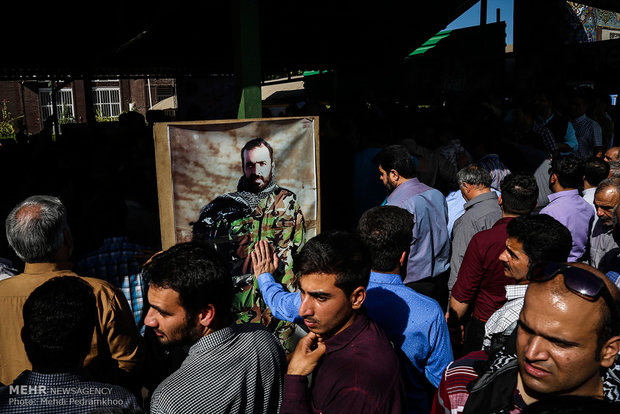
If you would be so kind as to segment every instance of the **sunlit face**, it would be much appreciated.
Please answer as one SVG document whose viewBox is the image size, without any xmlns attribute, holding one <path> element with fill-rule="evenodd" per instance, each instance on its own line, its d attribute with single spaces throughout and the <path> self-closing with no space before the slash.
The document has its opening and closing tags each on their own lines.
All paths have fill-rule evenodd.
<svg viewBox="0 0 620 414">
<path fill-rule="evenodd" d="M 272 176 L 272 162 L 269 150 L 266 146 L 262 145 L 243 152 L 243 171 L 252 192 L 259 192 L 265 189 L 270 181 Z"/>
<path fill-rule="evenodd" d="M 594 203 L 599 220 L 603 221 L 605 225 L 612 226 L 612 217 L 613 209 L 620 201 L 620 196 L 612 186 L 595 193 L 594 199 Z"/>
<path fill-rule="evenodd" d="M 380 180 L 390 193 L 392 191 L 396 188 L 396 185 L 389 172 L 387 172 L 383 169 L 381 165 L 379 165 Z"/>
<path fill-rule="evenodd" d="M 300 282 L 300 289 L 302 301 L 299 309 L 299 313 L 309 330 L 326 339 L 342 331 L 352 323 L 354 314 L 354 306 L 351 297 L 347 296 L 343 290 L 335 286 L 336 275 L 332 274 L 316 273 L 302 275 Z"/>
<path fill-rule="evenodd" d="M 509 237 L 505 242 L 506 247 L 504 251 L 500 254 L 499 259 L 502 263 L 504 267 L 504 275 L 519 282 L 526 280 L 529 269 L 530 262 L 529 258 L 523 249 L 523 243 L 513 237 Z"/>
<path fill-rule="evenodd" d="M 601 362 L 597 355 L 597 326 L 601 316 L 600 304 L 588 301 L 570 292 L 555 292 L 546 284 L 535 284 L 529 286 L 520 318 L 517 336 L 517 355 L 519 366 L 519 373 L 526 393 L 532 398 L 539 399 L 541 395 L 596 395 L 600 392 L 601 380 L 600 376 Z"/>
<path fill-rule="evenodd" d="M 180 297 L 178 292 L 169 288 L 162 288 L 151 284 L 148 290 L 148 298 L 150 307 L 145 318 L 145 325 L 153 329 L 160 343 L 164 345 L 190 344 L 198 340 L 201 336 L 201 327 L 196 318 L 189 318 L 186 311 L 180 303 Z"/>
</svg>

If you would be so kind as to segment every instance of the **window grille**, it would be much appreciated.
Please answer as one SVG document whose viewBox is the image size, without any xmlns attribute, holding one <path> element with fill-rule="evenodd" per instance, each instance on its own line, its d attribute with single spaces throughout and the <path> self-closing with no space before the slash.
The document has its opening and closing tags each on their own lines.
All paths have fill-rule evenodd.
<svg viewBox="0 0 620 414">
<path fill-rule="evenodd" d="M 96 115 L 108 117 L 118 117 L 121 111 L 120 88 L 108 87 L 94 87 L 92 89 L 93 103 Z"/>
</svg>

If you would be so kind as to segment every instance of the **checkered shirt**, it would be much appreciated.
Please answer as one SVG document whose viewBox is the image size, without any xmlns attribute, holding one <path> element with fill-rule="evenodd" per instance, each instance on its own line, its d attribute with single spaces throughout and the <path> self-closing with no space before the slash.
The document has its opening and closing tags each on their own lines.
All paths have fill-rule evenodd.
<svg viewBox="0 0 620 414">
<path fill-rule="evenodd" d="M 519 317 L 524 301 L 524 297 L 529 285 L 525 284 L 523 285 L 509 285 L 505 286 L 506 292 L 506 297 L 507 301 L 501 308 L 494 312 L 485 324 L 485 336 L 483 342 L 484 348 L 488 348 L 491 344 L 491 338 L 493 334 L 503 332 L 515 322 L 518 321 Z"/>
<path fill-rule="evenodd" d="M 152 394 L 150 414 L 171 413 L 277 413 L 281 404 L 285 358 L 283 349 L 276 337 L 261 324 L 246 323 L 232 325 L 214 332 L 203 337 L 189 349 L 189 353 L 180 368 L 163 381 Z"/>
<path fill-rule="evenodd" d="M 141 412 L 141 408 L 138 404 L 134 395 L 124 388 L 114 385 L 90 381 L 79 374 L 75 373 L 43 374 L 27 370 L 21 373 L 10 386 L 0 387 L 0 412 L 4 413 L 37 414 L 74 414 L 89 413 L 95 410 L 108 408 L 131 409 Z"/>
<path fill-rule="evenodd" d="M 594 154 L 594 147 L 603 147 L 602 130 L 599 124 L 585 115 L 583 115 L 572 121 L 578 141 L 577 155 L 585 160 Z"/>
<path fill-rule="evenodd" d="M 142 274 L 141 267 L 154 253 L 153 249 L 145 246 L 129 243 L 127 237 L 114 237 L 105 239 L 101 247 L 85 256 L 77 262 L 76 273 L 82 276 L 94 277 L 106 280 L 122 290 L 130 306 L 136 323 L 142 335 L 144 333 L 144 318 L 145 314 L 144 303 L 147 290 L 147 286 Z"/>
</svg>

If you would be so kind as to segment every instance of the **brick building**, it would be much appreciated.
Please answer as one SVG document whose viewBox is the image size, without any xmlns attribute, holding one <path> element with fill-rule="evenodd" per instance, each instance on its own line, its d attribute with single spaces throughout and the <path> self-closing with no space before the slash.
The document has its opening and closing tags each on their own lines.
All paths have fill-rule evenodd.
<svg viewBox="0 0 620 414">
<path fill-rule="evenodd" d="M 56 92 L 57 115 L 61 125 L 66 122 L 84 123 L 90 115 L 97 119 L 116 119 L 120 113 L 135 110 L 144 115 L 152 106 L 166 98 L 176 94 L 175 79 L 106 79 L 89 81 L 83 80 L 74 80 L 69 82 L 44 80 L 0 81 L 0 102 L 5 101 L 14 123 L 15 131 L 27 135 L 39 133 L 43 128 L 47 119 L 53 114 L 52 89 Z M 90 89 L 90 96 L 85 92 Z"/>
</svg>

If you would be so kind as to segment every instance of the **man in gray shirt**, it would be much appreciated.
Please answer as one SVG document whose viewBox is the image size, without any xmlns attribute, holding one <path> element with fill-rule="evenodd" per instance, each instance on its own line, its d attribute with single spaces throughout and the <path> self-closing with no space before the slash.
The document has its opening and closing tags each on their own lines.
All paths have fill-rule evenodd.
<svg viewBox="0 0 620 414">
<path fill-rule="evenodd" d="M 594 196 L 594 204 L 598 219 L 595 224 L 590 235 L 589 245 L 589 264 L 598 269 L 604 256 L 610 251 L 618 247 L 613 237 L 613 224 L 612 220 L 613 210 L 620 202 L 620 179 L 614 177 L 607 178 L 600 182 L 596 189 Z"/>
<path fill-rule="evenodd" d="M 491 228 L 502 216 L 502 212 L 498 202 L 498 197 L 491 189 L 492 177 L 488 171 L 476 164 L 471 164 L 457 172 L 457 179 L 460 190 L 466 202 L 464 206 L 465 213 L 455 221 L 452 234 L 452 249 L 450 265 L 450 276 L 448 284 L 450 291 L 456 282 L 458 273 L 467 247 L 472 237 L 478 232 Z"/>
<path fill-rule="evenodd" d="M 150 413 L 246 413 L 250 412 L 277 413 L 280 407 L 285 361 L 284 352 L 276 337 L 261 324 L 233 324 L 230 314 L 233 293 L 232 280 L 225 264 L 214 249 L 200 241 L 178 244 L 155 256 L 144 268 L 145 277 L 150 283 L 148 294 L 150 308 L 145 319 L 145 325 L 153 330 L 162 345 L 190 345 L 188 356 L 181 366 L 158 386 L 151 397 Z"/>
</svg>

